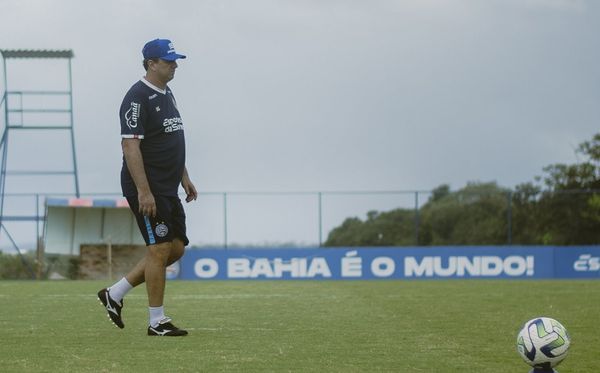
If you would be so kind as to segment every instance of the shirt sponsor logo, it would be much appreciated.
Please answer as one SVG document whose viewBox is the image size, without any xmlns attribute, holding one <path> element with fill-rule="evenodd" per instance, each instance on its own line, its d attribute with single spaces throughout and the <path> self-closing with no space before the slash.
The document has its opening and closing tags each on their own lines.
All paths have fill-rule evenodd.
<svg viewBox="0 0 600 373">
<path fill-rule="evenodd" d="M 126 125 L 131 129 L 136 128 L 138 124 L 138 119 L 139 117 L 141 104 L 135 102 L 131 102 L 131 106 L 130 106 L 129 110 L 126 111 L 124 117 L 125 117 Z"/>
<path fill-rule="evenodd" d="M 179 117 L 175 117 L 173 118 L 168 118 L 163 121 L 164 132 L 167 133 L 175 132 L 176 131 L 183 130 L 183 123 L 181 118 Z"/>
</svg>

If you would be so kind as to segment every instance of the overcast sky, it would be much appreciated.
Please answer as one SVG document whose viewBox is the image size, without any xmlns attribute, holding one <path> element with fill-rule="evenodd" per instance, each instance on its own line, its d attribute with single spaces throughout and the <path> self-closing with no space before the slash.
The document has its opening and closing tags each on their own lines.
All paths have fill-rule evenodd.
<svg viewBox="0 0 600 373">
<path fill-rule="evenodd" d="M 591 0 L 304 0 L 116 1 L 88 2 L 84 1 L 0 0 L 0 49 L 74 49 L 73 80 L 76 145 L 81 192 L 120 192 L 118 175 L 121 161 L 118 109 L 126 90 L 143 75 L 141 49 L 145 42 L 158 37 L 172 39 L 178 52 L 188 55 L 179 64 L 175 79 L 170 83 L 184 121 L 188 151 L 187 168 L 199 191 L 428 190 L 445 183 L 457 190 L 470 181 L 495 181 L 509 189 L 540 174 L 547 164 L 576 162 L 575 146 L 600 131 L 600 2 Z M 11 60 L 14 88 L 35 87 L 60 81 L 51 61 L 23 74 Z"/>
</svg>

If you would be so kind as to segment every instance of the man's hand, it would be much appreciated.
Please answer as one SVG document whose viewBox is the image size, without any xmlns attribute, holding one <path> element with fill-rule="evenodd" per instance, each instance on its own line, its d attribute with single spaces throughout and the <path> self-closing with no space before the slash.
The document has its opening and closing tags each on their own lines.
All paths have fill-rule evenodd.
<svg viewBox="0 0 600 373">
<path fill-rule="evenodd" d="M 186 193 L 186 202 L 191 202 L 192 200 L 196 200 L 198 194 L 196 189 L 194 185 L 191 181 L 187 173 L 187 170 L 185 170 L 183 176 L 182 181 L 181 183 L 183 188 Z"/>
<path fill-rule="evenodd" d="M 151 217 L 155 217 L 157 211 L 156 206 L 155 199 L 152 193 L 139 193 L 138 195 L 139 211 L 142 215 Z"/>
</svg>

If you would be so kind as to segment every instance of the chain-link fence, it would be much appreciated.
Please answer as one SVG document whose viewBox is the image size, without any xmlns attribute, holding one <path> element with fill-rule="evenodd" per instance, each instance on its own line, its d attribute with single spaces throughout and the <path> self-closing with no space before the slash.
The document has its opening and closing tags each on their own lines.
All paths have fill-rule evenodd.
<svg viewBox="0 0 600 373">
<path fill-rule="evenodd" d="M 557 244 L 598 243 L 596 232 L 600 232 L 600 192 L 591 190 L 526 193 L 515 191 L 464 191 L 440 193 L 432 191 L 340 191 L 306 192 L 228 192 L 200 193 L 198 200 L 185 205 L 190 242 L 194 246 L 230 247 L 235 246 L 294 246 L 311 247 L 327 245 L 336 231 L 367 230 L 377 231 L 378 241 L 366 240 L 371 244 L 409 245 L 520 244 Z M 25 251 L 34 250 L 43 234 L 46 196 L 27 194 L 6 195 L 2 224 L 5 228 L 0 233 L 0 248 L 7 253 L 14 244 L 24 247 Z M 84 198 L 121 198 L 116 194 L 93 194 Z M 391 234 L 396 238 L 390 241 L 385 236 Z M 339 242 L 349 247 L 353 242 Z M 343 227 L 349 222 L 356 223 L 349 227 Z"/>
<path fill-rule="evenodd" d="M 198 200 L 186 206 L 188 233 L 192 247 L 234 248 L 239 247 L 314 247 L 474 245 L 583 245 L 600 243 L 600 190 L 580 190 L 528 193 L 521 191 L 430 191 L 360 191 L 288 192 L 240 192 L 200 193 Z M 5 211 L 0 232 L 0 278 L 30 278 L 35 271 L 36 253 L 43 242 L 46 195 L 12 194 L 5 197 Z M 52 257 L 45 259 L 46 264 L 59 269 L 67 278 L 76 261 L 71 258 Z M 116 194 L 94 194 L 84 198 L 121 198 Z"/>
</svg>

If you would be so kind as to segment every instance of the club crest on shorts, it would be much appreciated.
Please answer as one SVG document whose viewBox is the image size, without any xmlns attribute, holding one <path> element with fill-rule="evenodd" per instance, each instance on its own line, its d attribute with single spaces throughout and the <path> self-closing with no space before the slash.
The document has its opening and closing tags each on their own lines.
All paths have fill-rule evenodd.
<svg viewBox="0 0 600 373">
<path fill-rule="evenodd" d="M 163 237 L 167 236 L 168 232 L 169 231 L 167 226 L 163 223 L 159 223 L 155 228 L 155 232 L 158 237 Z"/>
</svg>

